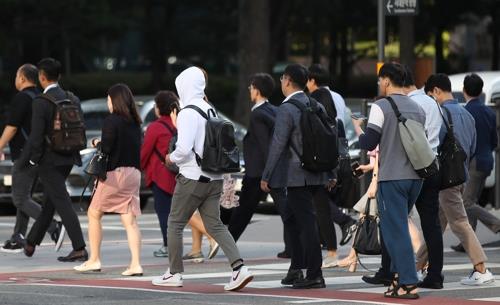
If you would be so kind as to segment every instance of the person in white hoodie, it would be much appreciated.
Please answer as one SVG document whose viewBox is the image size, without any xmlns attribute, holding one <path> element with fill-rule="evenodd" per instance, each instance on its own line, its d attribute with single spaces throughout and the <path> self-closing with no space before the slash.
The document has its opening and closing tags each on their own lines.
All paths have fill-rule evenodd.
<svg viewBox="0 0 500 305">
<path fill-rule="evenodd" d="M 253 275 L 244 264 L 234 240 L 220 218 L 219 200 L 221 195 L 223 181 L 221 175 L 202 171 L 196 160 L 195 153 L 202 157 L 205 137 L 205 129 L 206 121 L 195 109 L 187 108 L 180 110 L 177 119 L 178 138 L 175 150 L 165 158 L 166 165 L 175 163 L 179 168 L 179 174 L 176 178 L 177 181 L 173 196 L 167 231 L 169 259 L 170 267 L 163 276 L 153 279 L 152 285 L 181 287 L 183 285 L 182 274 L 184 270 L 182 258 L 183 246 L 182 238 L 184 229 L 194 212 L 198 209 L 208 233 L 217 241 L 227 257 L 233 271 L 230 281 L 223 289 L 230 291 L 235 291 L 243 288 L 253 279 Z M 204 91 L 206 83 L 203 71 L 196 67 L 190 67 L 182 72 L 176 79 L 175 83 L 180 100 L 181 109 L 191 104 L 207 114 L 210 109 L 215 113 L 212 107 L 204 99 Z"/>
</svg>

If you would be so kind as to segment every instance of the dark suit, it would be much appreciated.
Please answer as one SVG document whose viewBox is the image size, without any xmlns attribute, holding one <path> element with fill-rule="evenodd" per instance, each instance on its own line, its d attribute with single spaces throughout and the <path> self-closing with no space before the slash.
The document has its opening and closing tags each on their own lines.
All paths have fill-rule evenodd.
<svg viewBox="0 0 500 305">
<path fill-rule="evenodd" d="M 313 205 L 313 195 L 328 182 L 328 175 L 324 173 L 315 173 L 302 169 L 299 155 L 302 154 L 302 135 L 300 125 L 301 111 L 291 103 L 281 103 L 278 110 L 275 127 L 268 158 L 262 180 L 267 181 L 272 188 L 287 188 L 287 197 L 282 215 L 285 229 L 291 238 L 292 257 L 290 269 L 294 270 L 307 268 L 307 279 L 315 279 L 322 276 L 321 268 L 322 258 L 316 215 Z M 289 97 L 304 104 L 309 103 L 309 99 L 303 91 Z M 298 154 L 291 148 L 291 144 L 297 150 Z M 318 105 L 324 110 L 323 106 Z"/>
<path fill-rule="evenodd" d="M 25 159 L 30 160 L 37 165 L 39 177 L 44 187 L 44 204 L 40 215 L 33 225 L 27 238 L 29 244 L 34 245 L 39 245 L 43 239 L 45 233 L 49 226 L 56 210 L 60 216 L 63 224 L 72 242 L 73 250 L 79 250 L 85 248 L 85 244 L 79 220 L 72 206 L 71 200 L 66 188 L 65 181 L 69 174 L 74 164 L 81 165 L 81 160 L 78 151 L 71 155 L 60 154 L 52 151 L 47 144 L 46 138 L 53 126 L 54 115 L 56 106 L 45 98 L 37 97 L 33 102 L 32 127 L 28 142 Z M 47 94 L 58 100 L 67 98 L 65 91 L 59 87 L 55 87 L 48 90 Z M 27 161 L 25 166 L 32 166 Z"/>
<path fill-rule="evenodd" d="M 245 175 L 243 179 L 240 200 L 240 205 L 233 211 L 228 228 L 235 241 L 237 241 L 249 223 L 253 215 L 258 204 L 265 194 L 260 188 L 260 182 L 267 158 L 270 143 L 274 127 L 277 108 L 268 102 L 266 102 L 253 110 L 251 114 L 249 127 L 243 141 L 243 149 L 245 165 Z"/>
</svg>

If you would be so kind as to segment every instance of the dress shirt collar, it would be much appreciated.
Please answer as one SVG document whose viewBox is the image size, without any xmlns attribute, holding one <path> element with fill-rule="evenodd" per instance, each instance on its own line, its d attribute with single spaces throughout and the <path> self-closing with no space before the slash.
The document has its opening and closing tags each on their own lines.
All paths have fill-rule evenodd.
<svg viewBox="0 0 500 305">
<path fill-rule="evenodd" d="M 303 91 L 301 90 L 300 90 L 293 92 L 293 93 L 286 97 L 284 101 L 283 102 L 283 103 L 286 102 L 292 98 L 292 96 L 293 96 L 299 93 L 303 93 Z"/>
<path fill-rule="evenodd" d="M 48 92 L 50 89 L 55 88 L 59 86 L 58 83 L 55 83 L 48 85 L 44 90 L 43 92 L 44 94 Z"/>
<path fill-rule="evenodd" d="M 255 103 L 255 104 L 251 109 L 251 111 L 253 111 L 267 102 L 269 101 L 267 100 L 262 100 L 262 101 Z"/>
</svg>

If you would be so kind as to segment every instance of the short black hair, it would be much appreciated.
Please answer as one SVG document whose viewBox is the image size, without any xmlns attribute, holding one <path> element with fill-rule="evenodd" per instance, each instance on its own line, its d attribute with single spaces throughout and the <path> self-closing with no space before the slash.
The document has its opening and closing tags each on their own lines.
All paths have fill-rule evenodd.
<svg viewBox="0 0 500 305">
<path fill-rule="evenodd" d="M 309 67 L 308 72 L 309 72 L 308 77 L 309 80 L 314 79 L 317 85 L 320 86 L 328 86 L 330 81 L 330 76 L 328 71 L 325 67 L 320 64 L 313 64 L 313 65 Z"/>
<path fill-rule="evenodd" d="M 481 95 L 484 83 L 480 76 L 474 73 L 468 75 L 464 78 L 463 87 L 463 88 L 466 94 L 471 97 L 477 97 Z"/>
<path fill-rule="evenodd" d="M 252 75 L 250 79 L 250 85 L 252 86 L 259 91 L 262 96 L 267 98 L 271 96 L 275 87 L 275 82 L 274 80 L 269 74 L 265 73 L 257 73 L 253 75 Z"/>
<path fill-rule="evenodd" d="M 37 67 L 32 64 L 28 63 L 27 64 L 23 64 L 19 69 L 19 72 L 30 82 L 34 84 L 37 84 L 38 78 L 38 71 Z"/>
<path fill-rule="evenodd" d="M 62 68 L 61 63 L 57 60 L 53 58 L 44 58 L 37 65 L 40 72 L 44 74 L 48 81 L 58 81 L 60 77 Z"/>
<path fill-rule="evenodd" d="M 404 65 L 405 74 L 404 81 L 404 87 L 408 87 L 416 85 L 415 84 L 415 82 L 412 69 L 407 65 Z"/>
<path fill-rule="evenodd" d="M 308 79 L 308 72 L 307 68 L 300 64 L 289 64 L 285 69 L 283 74 L 289 77 L 290 81 L 297 87 L 303 90 L 306 86 Z"/>
<path fill-rule="evenodd" d="M 385 78 L 389 78 L 393 85 L 400 87 L 403 87 L 405 83 L 405 75 L 406 73 L 404 68 L 401 64 L 393 62 L 389 62 L 391 63 L 386 63 L 380 68 L 379 72 L 378 77 Z"/>
<path fill-rule="evenodd" d="M 154 99 L 156 105 L 159 110 L 160 115 L 170 115 L 170 114 L 174 109 L 178 112 L 180 109 L 179 103 L 179 99 L 175 93 L 171 91 L 166 90 L 164 91 L 159 91 L 156 95 Z"/>
<path fill-rule="evenodd" d="M 427 93 L 431 91 L 436 87 L 446 92 L 451 92 L 451 82 L 449 78 L 446 74 L 442 73 L 437 73 L 439 74 L 434 74 L 429 77 L 426 82 L 424 91 Z"/>
</svg>

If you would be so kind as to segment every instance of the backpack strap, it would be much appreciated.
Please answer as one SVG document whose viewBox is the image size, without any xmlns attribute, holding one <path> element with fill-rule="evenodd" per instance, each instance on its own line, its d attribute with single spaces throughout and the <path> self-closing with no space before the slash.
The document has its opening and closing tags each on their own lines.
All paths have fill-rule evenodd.
<svg viewBox="0 0 500 305">
<path fill-rule="evenodd" d="M 177 134 L 175 130 L 174 130 L 166 123 L 162 121 L 156 121 L 168 129 L 170 133 L 174 136 Z M 161 163 L 164 164 L 164 155 L 163 157 L 161 153 L 155 146 L 154 151 L 154 153 L 157 155 L 160 160 Z"/>
<path fill-rule="evenodd" d="M 189 108 L 194 110 L 198 112 L 201 116 L 207 120 L 211 119 L 209 118 L 211 117 L 215 118 L 218 116 L 213 108 L 209 108 L 206 114 L 202 109 L 197 106 L 193 105 L 188 105 L 183 108 L 180 110 L 184 109 Z"/>
<path fill-rule="evenodd" d="M 389 102 L 399 122 L 405 123 L 407 119 L 401 114 L 394 100 L 391 96 L 387 96 L 386 98 Z"/>
</svg>

